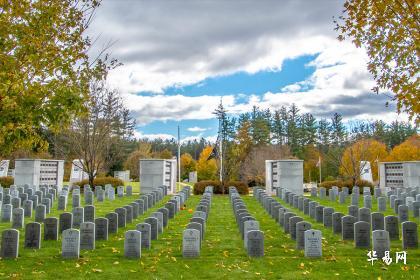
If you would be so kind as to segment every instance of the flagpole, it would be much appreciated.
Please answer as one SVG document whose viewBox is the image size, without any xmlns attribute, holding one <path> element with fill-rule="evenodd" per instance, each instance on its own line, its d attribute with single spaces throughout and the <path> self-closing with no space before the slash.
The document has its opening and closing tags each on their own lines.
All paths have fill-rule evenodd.
<svg viewBox="0 0 420 280">
<path fill-rule="evenodd" d="M 219 119 L 219 127 L 220 151 L 220 164 L 219 179 L 222 184 L 223 181 L 223 146 L 223 137 L 221 132 L 220 123 L 221 123 Z"/>
<path fill-rule="evenodd" d="M 180 149 L 181 145 L 180 140 L 180 127 L 178 124 L 178 181 L 180 185 L 181 179 L 181 168 L 180 153 Z"/>
<path fill-rule="evenodd" d="M 321 168 L 321 158 L 319 155 L 319 180 L 321 184 L 322 180 L 321 177 L 322 179 Z"/>
</svg>

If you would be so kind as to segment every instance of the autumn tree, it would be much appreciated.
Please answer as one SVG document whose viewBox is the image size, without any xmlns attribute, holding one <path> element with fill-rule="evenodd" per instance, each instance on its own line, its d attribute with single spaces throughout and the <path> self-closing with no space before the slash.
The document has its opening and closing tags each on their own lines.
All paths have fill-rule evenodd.
<svg viewBox="0 0 420 280">
<path fill-rule="evenodd" d="M 345 0 L 343 13 L 336 22 L 339 34 L 338 39 L 343 40 L 349 38 L 358 47 L 365 47 L 369 57 L 368 70 L 376 81 L 377 85 L 373 88 L 374 92 L 379 93 L 380 89 L 385 89 L 390 91 L 394 94 L 393 99 L 397 101 L 398 112 L 402 110 L 406 112 L 419 123 L 420 119 L 420 78 L 418 74 L 420 70 L 419 48 L 420 30 L 419 3 L 415 0 L 383 0 L 379 1 L 365 0 Z"/>
<path fill-rule="evenodd" d="M 195 171 L 196 171 L 196 162 L 189 153 L 185 153 L 183 154 L 182 154 L 180 159 L 181 165 L 181 176 L 184 180 L 185 179 L 189 178 L 189 173 Z"/>
<path fill-rule="evenodd" d="M 381 161 L 387 157 L 387 152 L 385 144 L 373 139 L 361 139 L 346 148 L 342 156 L 338 161 L 340 165 L 340 173 L 344 176 L 352 179 L 355 185 L 356 180 L 360 179 L 361 173 L 365 166 L 361 166 L 361 161 L 366 161 L 370 162 L 373 178 L 376 181 L 378 177 L 377 160 Z"/>
<path fill-rule="evenodd" d="M 95 173 L 101 169 L 108 169 L 113 163 L 114 159 L 109 157 L 111 148 L 122 138 L 131 138 L 134 127 L 134 122 L 124 105 L 118 91 L 108 89 L 105 85 L 104 81 L 91 82 L 90 89 L 90 97 L 85 105 L 88 110 L 88 112 L 80 117 L 74 119 L 72 124 L 68 132 L 71 150 L 79 159 L 83 159 L 83 168 L 89 177 L 89 184 L 93 185 Z"/>
<path fill-rule="evenodd" d="M 197 162 L 197 170 L 198 180 L 214 180 L 218 177 L 217 175 L 217 171 L 218 169 L 216 160 L 213 158 L 209 159 L 211 153 L 214 147 L 210 146 L 205 147 L 200 154 L 199 158 Z"/>
<path fill-rule="evenodd" d="M 130 176 L 134 178 L 139 178 L 139 163 L 140 159 L 147 159 L 152 158 L 152 154 L 151 149 L 152 145 L 149 143 L 145 141 L 140 141 L 138 144 L 137 149 L 131 153 L 130 154 L 124 164 L 124 168 L 130 170 Z"/>
<path fill-rule="evenodd" d="M 317 165 L 321 154 L 320 153 L 318 149 L 312 145 L 308 145 L 304 147 L 304 153 L 303 151 L 304 158 L 303 169 L 304 181 L 307 182 L 319 181 L 319 169 Z"/>
<path fill-rule="evenodd" d="M 103 77 L 107 71 L 108 65 L 100 59 L 89 58 L 87 53 L 92 41 L 84 34 L 100 1 L 94 0 L 50 0 L 16 1 L 5 0 L 0 2 L 0 156 L 6 156 L 18 149 L 35 147 L 39 150 L 47 150 L 48 142 L 40 136 L 39 131 L 43 128 L 59 131 L 70 124 L 74 117 L 80 115 L 85 109 L 83 105 L 89 94 L 89 86 L 92 76 Z"/>
<path fill-rule="evenodd" d="M 410 137 L 405 141 L 399 145 L 393 148 L 388 157 L 387 156 L 387 161 L 418 161 L 420 158 L 420 136 L 418 135 L 414 135 Z"/>
</svg>

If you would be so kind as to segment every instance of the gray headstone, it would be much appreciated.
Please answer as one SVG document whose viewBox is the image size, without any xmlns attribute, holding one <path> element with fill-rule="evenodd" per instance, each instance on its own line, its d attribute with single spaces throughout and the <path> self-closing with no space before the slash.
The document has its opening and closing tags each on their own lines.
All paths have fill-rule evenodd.
<svg viewBox="0 0 420 280">
<path fill-rule="evenodd" d="M 316 222 L 323 223 L 323 214 L 324 206 L 317 206 L 315 210 L 315 218 Z"/>
<path fill-rule="evenodd" d="M 182 249 L 182 253 L 183 257 L 189 258 L 194 257 L 199 257 L 200 255 L 200 233 L 198 230 L 194 229 L 187 229 L 183 231 Z"/>
<path fill-rule="evenodd" d="M 25 235 L 24 246 L 25 248 L 40 249 L 41 247 L 41 224 L 39 223 L 34 222 L 26 224 L 25 229 Z"/>
<path fill-rule="evenodd" d="M 95 248 L 95 223 L 91 222 L 82 222 L 80 226 L 80 249 L 85 250 L 94 250 Z"/>
<path fill-rule="evenodd" d="M 147 223 L 140 223 L 136 225 L 136 230 L 140 231 L 141 233 L 141 247 L 146 249 L 150 249 L 151 247 L 151 225 Z"/>
<path fill-rule="evenodd" d="M 58 219 L 54 217 L 49 217 L 44 220 L 44 240 L 58 240 Z"/>
<path fill-rule="evenodd" d="M 151 226 L 151 240 L 157 240 L 158 238 L 158 219 L 154 217 L 147 217 L 144 222 L 150 224 Z"/>
<path fill-rule="evenodd" d="M 301 221 L 296 224 L 296 249 L 301 250 L 305 249 L 304 248 L 305 242 L 304 235 L 305 231 L 311 229 L 311 225 L 309 222 L 303 221 Z"/>
<path fill-rule="evenodd" d="M 406 205 L 399 205 L 398 208 L 398 218 L 400 223 L 402 223 L 409 220 L 409 207 Z"/>
<path fill-rule="evenodd" d="M 299 222 L 303 221 L 303 218 L 302 218 L 298 216 L 294 216 L 290 218 L 289 219 L 289 231 L 290 235 L 293 240 L 296 240 L 296 224 Z"/>
<path fill-rule="evenodd" d="M 402 223 L 402 243 L 403 249 L 413 248 L 417 249 L 418 247 L 418 237 L 417 224 L 413 222 L 407 221 Z"/>
<path fill-rule="evenodd" d="M 75 229 L 68 229 L 63 231 L 62 236 L 62 257 L 65 258 L 79 258 L 80 252 L 80 234 L 79 230 Z"/>
<path fill-rule="evenodd" d="M 80 207 L 80 195 L 78 194 L 73 194 L 72 197 L 72 206 L 73 208 L 78 207 Z"/>
<path fill-rule="evenodd" d="M 114 212 L 118 214 L 118 227 L 124 227 L 126 226 L 126 222 L 127 210 L 124 208 L 116 208 Z"/>
<path fill-rule="evenodd" d="M 350 206 L 348 206 L 348 215 L 353 216 L 356 218 L 358 218 L 359 214 L 359 210 L 358 206 L 352 205 Z"/>
<path fill-rule="evenodd" d="M 22 207 L 21 206 L 21 199 L 19 197 L 15 197 L 11 199 L 11 202 L 13 209 L 18 208 Z"/>
<path fill-rule="evenodd" d="M 254 220 L 249 220 L 244 222 L 244 247 L 247 248 L 247 244 L 248 240 L 247 237 L 247 233 L 252 230 L 259 230 L 259 222 Z"/>
<path fill-rule="evenodd" d="M 167 227 L 168 223 L 169 215 L 169 210 L 166 208 L 159 208 L 157 211 L 162 213 L 163 215 L 163 226 L 166 227 Z"/>
<path fill-rule="evenodd" d="M 73 214 L 68 212 L 67 212 L 60 214 L 59 219 L 59 232 L 61 233 L 65 230 L 72 228 L 73 222 Z"/>
<path fill-rule="evenodd" d="M 322 235 L 321 231 L 317 230 L 310 229 L 305 231 L 304 236 L 304 247 L 305 257 L 322 257 Z"/>
<path fill-rule="evenodd" d="M 390 241 L 389 234 L 387 231 L 383 230 L 374 230 L 373 232 L 372 230 L 372 235 L 373 251 L 375 251 L 378 258 L 382 258 L 385 256 L 385 252 L 390 250 Z"/>
<path fill-rule="evenodd" d="M 101 217 L 95 219 L 95 240 L 108 240 L 108 219 L 106 218 Z"/>
<path fill-rule="evenodd" d="M 333 233 L 337 234 L 341 234 L 342 232 L 342 218 L 344 215 L 343 213 L 339 212 L 334 212 L 332 215 L 332 225 Z"/>
<path fill-rule="evenodd" d="M 126 196 L 132 196 L 132 192 L 133 190 L 131 185 L 128 185 L 126 188 Z"/>
<path fill-rule="evenodd" d="M 12 228 L 17 229 L 22 229 L 24 226 L 24 209 L 22 208 L 14 208 L 12 211 Z"/>
<path fill-rule="evenodd" d="M 105 215 L 105 216 L 108 220 L 108 232 L 109 234 L 113 233 L 117 233 L 118 231 L 118 214 L 114 212 L 112 212 Z"/>
<path fill-rule="evenodd" d="M 125 232 L 124 249 L 124 256 L 127 258 L 140 258 L 141 256 L 141 232 L 136 230 L 129 230 Z"/>
<path fill-rule="evenodd" d="M 387 201 L 386 197 L 378 197 L 377 201 L 378 203 L 378 212 L 382 212 L 386 211 L 386 201 Z"/>
<path fill-rule="evenodd" d="M 94 201 L 94 193 L 91 191 L 87 191 L 85 194 L 84 198 L 85 200 L 85 205 L 93 205 Z"/>
<path fill-rule="evenodd" d="M 377 230 L 384 230 L 384 217 L 383 213 L 377 212 L 375 212 L 371 214 L 371 217 L 372 231 Z"/>
<path fill-rule="evenodd" d="M 163 214 L 160 212 L 154 212 L 150 215 L 153 217 L 157 218 L 158 220 L 158 232 L 159 234 L 163 233 Z"/>
<path fill-rule="evenodd" d="M 137 202 L 133 202 L 128 205 L 132 206 L 132 207 L 133 213 L 132 211 L 133 220 L 137 219 L 139 214 L 139 206 Z"/>
<path fill-rule="evenodd" d="M 413 205 L 413 217 L 419 217 L 420 209 L 420 201 L 417 201 L 413 202 L 412 207 Z"/>
<path fill-rule="evenodd" d="M 95 220 L 95 206 L 91 205 L 88 205 L 84 207 L 84 222 L 94 222 Z"/>
<path fill-rule="evenodd" d="M 1 253 L 1 257 L 6 259 L 7 258 L 16 258 L 18 257 L 19 249 L 19 231 L 15 229 L 7 229 L 2 232 Z"/>
<path fill-rule="evenodd" d="M 370 223 L 363 221 L 359 221 L 354 224 L 354 239 L 355 247 L 358 248 L 370 248 Z"/>
<path fill-rule="evenodd" d="M 263 257 L 264 255 L 264 235 L 262 231 L 258 230 L 252 230 L 247 232 L 247 252 L 248 256 L 253 257 Z"/>
<path fill-rule="evenodd" d="M 370 223 L 371 223 L 371 210 L 368 208 L 361 208 L 359 209 L 359 213 L 358 220 L 360 221 L 364 221 Z"/>
<path fill-rule="evenodd" d="M 296 216 L 296 214 L 290 212 L 286 212 L 284 215 L 284 224 L 283 229 L 284 227 L 284 233 L 289 233 L 289 219 L 294 216 Z"/>
<path fill-rule="evenodd" d="M 80 227 L 80 226 L 84 221 L 84 208 L 82 207 L 77 207 L 72 209 L 73 219 L 73 227 Z"/>
<path fill-rule="evenodd" d="M 372 196 L 370 195 L 365 195 L 364 198 L 364 207 L 367 208 L 372 209 Z"/>
<path fill-rule="evenodd" d="M 389 236 L 390 240 L 398 240 L 399 238 L 399 227 L 398 218 L 395 216 L 386 216 L 384 220 L 385 226 L 385 230 L 389 232 Z"/>
<path fill-rule="evenodd" d="M 325 227 L 332 227 L 332 215 L 334 212 L 334 208 L 328 207 L 327 207 L 323 209 L 323 223 Z"/>
<path fill-rule="evenodd" d="M 122 207 L 125 209 L 126 209 L 126 223 L 130 224 L 131 223 L 133 222 L 133 207 L 130 205 L 126 205 Z"/>
<path fill-rule="evenodd" d="M 33 205 L 33 201 L 31 200 L 25 200 L 23 204 L 24 212 L 25 217 L 31 218 L 32 216 Z M 0 203 L 1 205 L 1 201 Z"/>
<path fill-rule="evenodd" d="M 350 215 L 342 217 L 342 240 L 354 240 L 354 223 L 357 222 L 357 218 L 353 216 Z"/>
</svg>

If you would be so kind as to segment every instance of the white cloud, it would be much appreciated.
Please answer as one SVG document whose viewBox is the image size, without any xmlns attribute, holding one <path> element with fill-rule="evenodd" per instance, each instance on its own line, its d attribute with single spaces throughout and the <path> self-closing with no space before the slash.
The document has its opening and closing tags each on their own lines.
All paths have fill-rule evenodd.
<svg viewBox="0 0 420 280">
<path fill-rule="evenodd" d="M 187 129 L 188 131 L 193 132 L 202 132 L 208 130 L 205 128 L 203 128 L 196 126 L 188 128 Z"/>
<path fill-rule="evenodd" d="M 158 133 L 160 134 L 145 134 L 140 131 L 134 131 L 134 137 L 137 139 L 151 139 L 149 140 L 159 139 L 168 140 L 175 139 L 175 136 L 170 134 Z"/>
</svg>

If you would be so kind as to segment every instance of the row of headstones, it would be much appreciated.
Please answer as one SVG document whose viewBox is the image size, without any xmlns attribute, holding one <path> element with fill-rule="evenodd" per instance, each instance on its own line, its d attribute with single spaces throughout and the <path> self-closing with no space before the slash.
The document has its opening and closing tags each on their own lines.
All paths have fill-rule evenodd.
<svg viewBox="0 0 420 280">
<path fill-rule="evenodd" d="M 244 247 L 246 250 L 248 256 L 253 257 L 264 257 L 264 233 L 260 229 L 259 222 L 249 213 L 245 204 L 235 187 L 229 187 L 229 195 L 231 204 L 240 233 L 241 237 L 244 241 Z"/>
<path fill-rule="evenodd" d="M 158 236 L 163 233 L 163 229 L 168 226 L 169 220 L 174 218 L 176 214 L 180 211 L 185 202 L 190 196 L 191 192 L 190 187 L 185 187 L 179 192 L 161 208 L 160 208 L 149 217 L 145 219 L 144 223 L 137 224 L 135 230 L 129 230 L 125 233 L 124 248 L 124 256 L 128 258 L 141 258 L 141 249 L 151 249 L 151 240 L 158 240 Z"/>
<path fill-rule="evenodd" d="M 35 222 L 43 222 L 47 214 L 50 214 L 56 196 L 55 189 L 50 189 L 45 198 L 44 193 L 49 189 L 40 187 L 46 191 L 39 191 L 29 199 L 24 200 L 21 206 L 21 197 L 13 197 L 11 203 L 2 205 L 1 210 L 1 222 L 12 222 L 12 228 L 18 229 L 24 227 L 24 217 L 31 218 L 32 216 L 33 209 L 35 209 Z M 80 224 L 83 221 L 79 218 L 83 215 L 83 211 L 85 212 L 87 217 L 94 217 L 95 209 L 93 205 L 93 193 L 88 185 L 84 186 L 85 194 L 85 204 L 88 206 L 80 207 L 80 189 L 77 185 L 73 187 L 73 201 L 72 208 L 74 219 L 74 223 Z M 66 211 L 68 188 L 66 185 L 59 194 L 57 209 Z M 107 189 L 113 190 L 109 192 L 115 193 L 113 187 L 110 185 Z M 101 190 L 101 186 L 97 186 L 96 189 Z M 86 220 L 92 222 L 93 222 L 94 218 Z M 161 188 L 162 190 L 167 188 Z"/>
<path fill-rule="evenodd" d="M 269 215 L 283 228 L 285 234 L 290 234 L 291 239 L 296 240 L 296 250 L 304 250 L 305 257 L 322 257 L 322 231 L 312 229 L 312 225 L 301 217 L 298 216 L 282 205 L 272 197 L 266 194 L 265 190 L 260 188 L 254 188 L 253 195 L 258 201 Z"/>
<path fill-rule="evenodd" d="M 213 186 L 207 186 L 199 203 L 194 212 L 192 217 L 183 232 L 182 247 L 182 255 L 186 258 L 190 258 L 199 257 L 202 245 L 205 235 L 206 228 L 206 224 L 209 214 L 211 208 L 211 204 L 213 192 Z"/>
<path fill-rule="evenodd" d="M 402 227 L 402 236 L 403 248 L 418 248 L 417 228 L 417 224 L 409 221 L 409 211 L 407 205 L 394 205 L 399 207 L 394 208 L 394 210 L 398 216 L 385 216 L 379 212 L 371 212 L 370 208 L 364 207 L 359 209 L 358 204 L 354 203 L 348 207 L 348 215 L 344 220 L 349 228 L 347 232 L 348 234 L 343 230 L 344 224 L 341 220 L 345 216 L 341 213 L 335 213 L 333 208 L 325 207 L 300 196 L 294 195 L 291 199 L 284 195 L 286 201 L 290 200 L 294 207 L 306 212 L 314 219 L 325 224 L 324 219 L 326 222 L 327 226 L 332 226 L 335 233 L 341 233 L 343 240 L 355 238 L 355 233 L 351 234 L 351 229 L 352 225 L 359 221 L 363 221 L 368 223 L 372 226 L 372 231 L 377 230 L 384 230 L 388 231 L 391 240 L 399 240 L 399 223 Z M 281 193 L 287 194 L 286 190 L 282 189 Z M 410 237 L 415 233 L 416 236 Z M 365 201 L 364 206 L 367 206 Z M 364 199 L 366 200 L 367 194 Z M 332 219 L 331 224 L 329 221 Z"/>
<path fill-rule="evenodd" d="M 372 241 L 374 250 L 377 249 L 383 253 L 388 249 L 389 252 L 390 240 L 399 240 L 399 227 L 398 218 L 394 216 L 388 216 L 384 217 L 383 213 L 377 212 L 371 213 L 370 208 L 363 208 L 359 209 L 355 205 L 349 206 L 349 215 L 345 216 L 343 213 L 337 212 L 331 207 L 325 207 L 316 202 L 298 195 L 286 191 L 282 199 L 293 207 L 298 209 L 318 222 L 323 224 L 327 228 L 332 228 L 334 234 L 341 234 L 342 240 L 353 240 L 356 248 L 371 248 L 371 232 L 372 234 Z M 402 224 L 402 246 L 404 249 L 413 248 L 418 248 L 418 243 L 417 224 L 409 221 L 404 221 Z"/>
<path fill-rule="evenodd" d="M 386 191 L 386 196 L 382 194 L 381 188 L 374 188 L 374 196 L 372 197 L 369 187 L 363 187 L 363 206 L 372 209 L 372 199 L 377 199 L 378 212 L 383 212 L 387 210 L 387 201 L 389 200 L 390 207 L 398 214 L 399 208 L 400 205 L 404 205 L 403 210 L 407 212 L 407 213 L 412 212 L 414 217 L 420 217 L 420 187 L 414 188 L 399 188 L 395 190 L 390 190 Z M 337 197 L 340 204 L 346 204 L 346 199 L 349 195 L 349 189 L 345 186 L 340 192 L 337 186 L 333 186 L 328 195 L 331 201 L 336 201 Z M 351 195 L 351 205 L 359 206 L 359 187 L 355 186 Z M 327 191 L 323 186 L 319 190 L 319 197 L 322 199 L 326 199 Z M 311 197 L 317 197 L 317 188 L 311 188 Z"/>
<path fill-rule="evenodd" d="M 67 239 L 69 251 L 77 252 L 77 257 L 81 249 L 94 249 L 95 240 L 107 240 L 110 233 L 118 233 L 118 227 L 125 227 L 127 221 L 129 222 L 141 215 L 151 207 L 159 200 L 163 199 L 163 195 L 167 193 L 166 187 L 159 191 L 162 195 L 155 194 L 150 195 L 145 195 L 129 205 L 115 209 L 120 213 L 108 213 L 105 218 L 99 218 L 95 219 L 95 207 L 91 205 L 85 206 L 85 208 L 80 207 L 73 209 L 73 213 L 61 213 L 59 223 L 57 218 L 53 217 L 37 222 L 27 224 L 25 234 L 25 247 L 39 249 L 41 245 L 41 222 L 44 222 L 44 240 L 58 240 L 58 232 L 63 233 L 63 247 L 65 247 L 66 241 L 66 236 L 65 232 L 69 232 L 69 239 Z M 19 231 L 10 229 L 3 232 L 2 239 L 1 255 L 7 258 L 16 258 L 18 254 L 18 245 Z M 79 245 L 76 246 L 74 242 L 74 231 L 78 231 L 78 237 Z M 80 232 L 76 228 L 80 227 Z M 62 257 L 66 257 L 64 252 Z"/>
<path fill-rule="evenodd" d="M 14 212 L 16 216 L 21 215 L 27 217 L 32 217 L 32 210 L 35 210 L 38 204 L 45 205 L 46 211 L 50 209 L 57 195 L 57 187 L 55 186 L 47 187 L 49 186 L 40 186 L 39 188 L 31 187 L 30 188 L 28 184 L 22 187 L 18 187 L 13 185 L 9 188 L 0 188 L 0 210 L 1 222 L 11 222 Z M 23 208 L 25 211 L 19 210 L 14 211 L 14 209 L 18 209 L 18 208 Z"/>
</svg>

